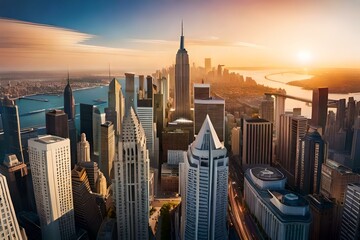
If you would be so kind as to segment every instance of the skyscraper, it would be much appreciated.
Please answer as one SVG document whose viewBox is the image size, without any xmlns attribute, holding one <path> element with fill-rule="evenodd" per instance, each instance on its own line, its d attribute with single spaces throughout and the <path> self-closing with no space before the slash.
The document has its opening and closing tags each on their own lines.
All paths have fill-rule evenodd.
<svg viewBox="0 0 360 240">
<path fill-rule="evenodd" d="M 349 184 L 347 187 L 343 212 L 342 219 L 340 234 L 340 239 L 360 239 L 360 184 Z"/>
<path fill-rule="evenodd" d="M 37 211 L 40 221 L 43 239 L 73 239 L 75 236 L 75 228 L 72 191 L 70 160 L 70 144 L 69 139 L 65 139 L 60 137 L 49 135 L 29 139 L 29 157 L 32 174 L 33 182 Z"/>
<path fill-rule="evenodd" d="M 134 110 L 136 106 L 135 105 L 135 75 L 132 73 L 125 73 L 125 95 L 125 114 L 128 110 L 129 112 L 130 107 L 134 108 Z"/>
<path fill-rule="evenodd" d="M 99 156 L 101 141 L 101 124 L 105 123 L 105 113 L 101 113 L 99 109 L 96 107 L 94 107 L 93 110 L 93 139 L 94 151 L 94 155 Z"/>
<path fill-rule="evenodd" d="M 205 74 L 209 73 L 210 72 L 212 67 L 211 64 L 211 58 L 205 58 Z"/>
<path fill-rule="evenodd" d="M 64 138 L 69 138 L 68 115 L 61 110 L 50 110 L 50 111 L 46 113 L 46 130 L 47 134 L 52 135 L 58 136 Z"/>
<path fill-rule="evenodd" d="M 114 161 L 115 179 L 115 187 L 114 185 L 116 208 L 118 235 L 118 239 L 127 239 L 131 240 L 140 239 L 148 239 L 149 201 L 149 161 L 148 152 L 146 148 L 146 139 L 145 134 L 140 122 L 133 109 L 131 107 L 123 121 L 122 138 L 118 145 L 118 158 Z"/>
<path fill-rule="evenodd" d="M 105 109 L 106 115 L 106 121 L 111 121 L 114 125 L 115 133 L 116 135 L 120 135 L 121 129 L 121 125 L 122 119 L 125 113 L 124 111 L 125 107 L 124 97 L 122 92 L 122 88 L 120 84 L 115 77 L 109 84 L 108 99 L 108 108 Z"/>
<path fill-rule="evenodd" d="M 274 99 L 270 96 L 272 95 L 265 95 L 263 100 L 261 102 L 259 111 L 260 117 L 270 122 L 274 123 Z"/>
<path fill-rule="evenodd" d="M 77 160 L 78 158 L 78 163 L 81 162 L 89 162 L 90 160 L 90 145 L 86 138 L 86 134 L 84 133 L 82 133 L 81 136 L 81 140 L 77 145 L 77 151 L 78 155 Z"/>
<path fill-rule="evenodd" d="M 20 162 L 24 162 L 24 158 L 22 145 L 20 133 L 20 125 L 18 107 L 13 100 L 9 99 L 6 95 L 5 97 L 0 103 L 0 110 L 2 121 L 4 133 L 5 154 L 15 154 Z M 3 161 L 3 156 L 1 156 L 0 163 Z"/>
<path fill-rule="evenodd" d="M 310 127 L 308 131 L 304 137 L 300 140 L 300 144 L 298 154 L 299 154 L 297 166 L 296 181 L 296 185 L 300 191 L 304 194 L 310 194 L 319 193 L 320 187 L 321 171 L 322 163 L 324 163 L 327 155 L 327 148 L 326 143 L 318 132 L 316 128 Z"/>
<path fill-rule="evenodd" d="M 147 99 L 139 100 L 137 102 L 138 106 L 137 107 L 137 114 L 139 121 L 140 121 L 145 133 L 146 137 L 146 142 L 147 150 L 149 151 L 149 155 L 151 160 L 154 160 L 154 141 L 156 136 L 154 136 L 154 128 L 153 109 L 152 102 L 153 104 L 153 99 L 149 98 L 151 99 Z M 157 163 L 154 162 L 150 162 L 151 167 L 157 168 Z"/>
<path fill-rule="evenodd" d="M 296 171 L 296 167 L 298 163 L 299 149 L 299 145 L 300 139 L 304 137 L 306 133 L 307 127 L 307 118 L 300 116 L 296 116 L 293 114 L 288 113 L 286 114 L 282 114 L 280 118 L 280 124 L 281 126 L 279 136 L 279 155 L 276 156 L 279 164 L 281 168 L 285 173 L 288 180 L 288 185 L 295 186 Z"/>
<path fill-rule="evenodd" d="M 182 29 L 180 41 L 180 47 L 178 51 L 176 56 L 175 73 L 175 118 L 174 120 L 178 118 L 182 118 L 191 119 L 190 108 L 190 88 L 189 61 L 189 57 L 187 52 L 184 47 L 184 43 L 183 26 L 182 24 Z"/>
<path fill-rule="evenodd" d="M 242 165 L 263 164 L 270 165 L 272 162 L 272 123 L 266 120 L 262 119 L 244 119 L 243 123 L 242 136 Z"/>
<path fill-rule="evenodd" d="M 68 75 L 67 84 L 64 90 L 64 111 L 67 115 L 69 120 L 70 119 L 74 119 L 75 117 L 75 101 L 73 95 L 72 89 L 70 85 L 69 73 Z"/>
<path fill-rule="evenodd" d="M 313 90 L 312 105 L 312 125 L 317 127 L 318 126 L 322 127 L 322 132 L 326 131 L 325 130 L 326 122 L 327 118 L 328 100 L 328 88 L 319 88 Z"/>
<path fill-rule="evenodd" d="M 9 191 L 9 190 L 5 176 L 4 176 L 0 174 L 0 211 L 1 215 L 0 228 L 0 239 L 18 240 L 16 239 L 22 240 L 23 238 L 17 220 L 14 209 Z"/>
<path fill-rule="evenodd" d="M 90 145 L 90 154 L 93 154 L 93 110 L 94 106 L 90 104 L 86 104 L 80 103 L 80 133 L 85 133 L 86 135 L 86 137 Z"/>
<path fill-rule="evenodd" d="M 195 140 L 188 148 L 188 159 L 185 160 L 185 163 L 180 163 L 181 174 L 180 181 L 183 181 L 184 190 L 182 190 L 182 222 L 181 231 L 182 239 L 227 239 L 227 230 L 226 226 L 227 218 L 227 206 L 228 202 L 227 195 L 228 169 L 228 163 L 227 150 L 220 141 L 208 115 L 204 121 L 200 131 Z"/>
<path fill-rule="evenodd" d="M 153 97 L 153 81 L 152 77 L 148 75 L 146 78 L 147 87 L 147 91 L 146 98 L 148 99 L 152 99 Z"/>
<path fill-rule="evenodd" d="M 107 180 L 108 185 L 112 184 L 111 183 L 111 179 L 113 178 L 113 164 L 115 156 L 115 146 L 116 144 L 115 139 L 115 135 L 114 126 L 112 122 L 106 121 L 105 123 L 101 125 L 101 142 L 100 163 L 100 168 Z"/>
</svg>

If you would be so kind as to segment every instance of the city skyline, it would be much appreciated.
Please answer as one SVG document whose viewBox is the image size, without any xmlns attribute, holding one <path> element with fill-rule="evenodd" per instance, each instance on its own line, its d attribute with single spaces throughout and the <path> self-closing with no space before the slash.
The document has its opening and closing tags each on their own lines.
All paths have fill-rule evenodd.
<svg viewBox="0 0 360 240">
<path fill-rule="evenodd" d="M 177 46 L 181 20 L 184 19 L 184 34 L 187 40 L 187 49 L 191 54 L 190 63 L 203 64 L 204 57 L 212 57 L 215 61 L 230 67 L 266 66 L 271 67 L 357 67 L 360 62 L 358 45 L 360 34 L 353 30 L 360 17 L 357 13 L 360 8 L 360 3 L 354 2 L 341 3 L 334 1 L 290 1 L 275 0 L 271 1 L 198 1 L 194 3 L 190 1 L 177 2 L 173 1 L 162 1 L 152 2 L 143 0 L 134 2 L 125 1 L 102 3 L 92 1 L 85 3 L 50 3 L 43 1 L 28 3 L 22 0 L 14 2 L 0 2 L 0 29 L 3 34 L 0 38 L 0 54 L 5 57 L 0 60 L 0 71 L 27 70 L 86 70 L 90 69 L 107 70 L 109 63 L 114 70 L 141 71 L 149 71 L 175 63 L 173 49 Z"/>
</svg>

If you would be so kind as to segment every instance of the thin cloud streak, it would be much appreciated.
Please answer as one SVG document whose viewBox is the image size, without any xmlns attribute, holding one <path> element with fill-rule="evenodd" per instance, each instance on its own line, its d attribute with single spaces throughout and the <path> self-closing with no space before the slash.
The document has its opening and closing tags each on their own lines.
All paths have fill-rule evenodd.
<svg viewBox="0 0 360 240">
<path fill-rule="evenodd" d="M 223 41 L 216 37 L 213 37 L 209 39 L 186 39 L 185 41 L 186 45 L 201 46 L 208 46 L 229 47 L 244 47 L 262 49 L 269 49 L 268 47 L 254 43 L 244 42 L 238 41 L 240 42 Z M 178 45 L 179 41 L 164 40 L 156 39 L 129 39 L 130 42 L 135 43 L 147 44 L 164 45 Z"/>
</svg>

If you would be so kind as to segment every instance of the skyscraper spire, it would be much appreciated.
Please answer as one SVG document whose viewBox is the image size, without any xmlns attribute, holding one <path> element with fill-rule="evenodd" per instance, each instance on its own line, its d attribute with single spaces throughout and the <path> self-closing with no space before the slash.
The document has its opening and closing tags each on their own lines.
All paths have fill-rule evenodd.
<svg viewBox="0 0 360 240">
<path fill-rule="evenodd" d="M 69 69 L 68 72 L 68 76 L 67 80 L 68 86 L 70 84 L 69 79 Z"/>
<path fill-rule="evenodd" d="M 184 42 L 183 27 L 183 21 L 182 19 L 181 26 L 181 34 L 180 45 L 180 49 L 184 49 Z"/>
</svg>

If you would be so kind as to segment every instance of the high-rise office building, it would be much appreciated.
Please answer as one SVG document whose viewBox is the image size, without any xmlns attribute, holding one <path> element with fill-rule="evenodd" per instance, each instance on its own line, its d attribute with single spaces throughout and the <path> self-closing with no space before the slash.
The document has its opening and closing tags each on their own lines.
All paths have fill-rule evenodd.
<svg viewBox="0 0 360 240">
<path fill-rule="evenodd" d="M 209 99 L 210 97 L 210 84 L 194 84 L 193 93 L 194 91 L 194 99 Z"/>
<path fill-rule="evenodd" d="M 139 86 L 138 91 L 138 100 L 141 99 L 143 99 L 145 96 L 144 81 L 144 75 L 139 75 L 139 84 L 138 88 Z"/>
<path fill-rule="evenodd" d="M 183 25 L 180 40 L 180 47 L 178 51 L 176 56 L 175 73 L 175 118 L 174 120 L 178 118 L 182 118 L 191 119 L 190 106 L 191 99 L 190 98 L 190 88 L 189 57 L 184 45 Z"/>
<path fill-rule="evenodd" d="M 24 158 L 22 145 L 20 133 L 20 125 L 18 107 L 15 103 L 15 101 L 10 99 L 7 95 L 0 103 L 0 111 L 2 120 L 4 135 L 4 147 L 5 151 L 4 154 L 15 154 L 20 162 L 24 162 Z M 3 161 L 4 156 L 1 156 L 0 163 Z"/>
<path fill-rule="evenodd" d="M 278 153 L 279 153 L 276 157 L 279 164 L 281 168 L 285 173 L 288 180 L 288 184 L 295 187 L 296 170 L 298 162 L 298 156 L 300 139 L 304 137 L 306 133 L 307 127 L 307 118 L 300 116 L 295 116 L 290 113 L 282 114 L 280 118 L 280 124 L 281 126 L 279 134 L 278 145 L 279 149 Z"/>
<path fill-rule="evenodd" d="M 46 113 L 46 130 L 47 134 L 52 135 L 58 136 L 64 138 L 69 138 L 68 115 L 64 111 L 60 110 L 50 110 L 50 111 Z"/>
<path fill-rule="evenodd" d="M 357 117 L 353 127 L 354 131 L 353 135 L 351 152 L 352 168 L 355 171 L 360 172 L 360 117 Z"/>
<path fill-rule="evenodd" d="M 313 90 L 312 103 L 312 119 L 311 121 L 313 126 L 320 127 L 322 128 L 322 132 L 326 131 L 325 130 L 326 122 L 327 118 L 328 100 L 328 88 L 319 88 Z"/>
<path fill-rule="evenodd" d="M 211 62 L 211 58 L 205 58 L 205 74 L 209 73 L 212 69 Z"/>
<path fill-rule="evenodd" d="M 221 142 L 225 141 L 225 100 L 219 97 L 213 97 L 206 99 L 194 99 L 194 131 L 195 135 L 199 133 L 201 127 L 207 115 L 210 117 L 218 137 Z"/>
<path fill-rule="evenodd" d="M 77 145 L 77 149 L 78 157 L 77 155 L 78 162 L 89 162 L 90 160 L 90 145 L 86 138 L 86 134 L 84 133 L 82 133 L 81 136 L 81 140 Z"/>
<path fill-rule="evenodd" d="M 129 112 L 130 107 L 134 108 L 135 110 L 135 75 L 131 73 L 125 73 L 125 112 L 126 114 L 128 110 Z"/>
<path fill-rule="evenodd" d="M 145 133 L 146 139 L 146 145 L 149 152 L 149 156 L 151 160 L 150 165 L 153 167 L 157 168 L 157 163 L 151 161 L 154 160 L 154 141 L 156 136 L 154 136 L 154 128 L 153 109 L 152 104 L 153 100 L 151 99 L 144 99 L 142 100 L 138 101 L 137 114 L 139 121 L 140 121 Z"/>
<path fill-rule="evenodd" d="M 100 151 L 101 139 L 101 124 L 105 123 L 105 113 L 101 113 L 99 109 L 96 107 L 94 107 L 93 110 L 93 141 L 94 151 L 94 155 L 99 156 Z"/>
<path fill-rule="evenodd" d="M 220 141 L 208 115 L 204 121 L 199 133 L 194 141 L 188 148 L 188 159 L 185 159 L 185 163 L 180 163 L 181 174 L 180 180 L 185 188 L 181 191 L 182 197 L 182 220 L 181 233 L 182 239 L 227 239 L 228 235 L 226 226 L 227 218 L 227 206 L 228 202 L 227 195 L 228 171 L 228 163 L 227 150 Z"/>
<path fill-rule="evenodd" d="M 280 124 L 280 119 L 281 115 L 285 113 L 285 97 L 278 95 L 276 95 L 275 98 L 275 138 L 276 142 L 275 147 L 275 152 L 278 157 L 280 149 L 279 146 L 279 138 L 281 125 Z"/>
<path fill-rule="evenodd" d="M 73 95 L 72 89 L 70 85 L 70 79 L 68 74 L 67 84 L 64 90 L 64 111 L 67 115 L 69 120 L 75 118 L 75 101 Z"/>
<path fill-rule="evenodd" d="M 106 121 L 105 123 L 101 125 L 101 142 L 100 163 L 100 168 L 107 180 L 108 185 L 112 184 L 111 183 L 111 179 L 113 178 L 113 164 L 115 156 L 115 144 L 116 146 L 115 137 L 115 133 L 114 126 L 112 122 Z"/>
<path fill-rule="evenodd" d="M 30 196 L 32 191 L 30 186 L 31 182 L 29 178 L 27 165 L 24 163 L 19 161 L 15 154 L 5 156 L 3 164 L 0 164 L 0 174 L 6 177 L 9 188 L 10 193 L 13 200 L 12 202 L 16 213 L 26 210 L 30 210 L 32 206 L 31 205 Z"/>
<path fill-rule="evenodd" d="M 15 213 L 10 194 L 9 189 L 7 183 L 6 177 L 1 174 L 0 175 L 0 208 L 1 218 L 0 225 L 0 239 L 18 240 L 22 240 L 23 238 Z"/>
<path fill-rule="evenodd" d="M 70 144 L 71 154 L 71 168 L 73 168 L 77 162 L 77 149 L 78 135 L 75 123 L 75 119 L 70 119 L 69 121 L 68 119 L 69 133 Z"/>
<path fill-rule="evenodd" d="M 153 97 L 153 79 L 152 77 L 148 75 L 146 78 L 147 91 L 146 98 L 148 99 L 152 99 Z"/>
<path fill-rule="evenodd" d="M 132 108 L 129 109 L 123 123 L 122 137 L 118 144 L 118 159 L 114 161 L 115 176 L 114 185 L 116 208 L 118 239 L 148 239 L 149 235 L 148 230 L 149 222 L 149 161 L 148 152 L 146 148 L 146 138 L 145 133 L 137 116 Z"/>
<path fill-rule="evenodd" d="M 308 202 L 300 195 L 285 189 L 286 178 L 278 169 L 271 167 L 256 167 L 246 170 L 244 178 L 244 195 L 245 201 L 249 209 L 250 213 L 254 214 L 258 222 L 262 227 L 267 235 L 271 239 L 290 239 L 294 240 L 301 239 L 305 240 L 309 238 L 309 233 L 311 221 L 311 215 Z"/>
<path fill-rule="evenodd" d="M 104 218 L 106 213 L 105 201 L 104 201 L 103 197 L 93 193 L 91 189 L 87 175 L 86 169 L 79 166 L 75 166 L 75 168 L 71 171 L 72 185 L 73 196 L 74 206 L 74 214 L 76 225 L 86 230 L 91 240 L 92 239 L 96 239 L 97 233 Z"/>
<path fill-rule="evenodd" d="M 320 193 L 326 197 L 330 199 L 334 199 L 335 203 L 339 205 L 343 205 L 344 201 L 345 193 L 347 185 L 351 183 L 360 183 L 360 175 L 353 172 L 348 168 L 332 160 L 328 159 L 322 164 L 321 173 L 321 182 Z"/>
<path fill-rule="evenodd" d="M 272 95 L 265 95 L 263 100 L 262 100 L 260 105 L 259 112 L 260 117 L 272 123 L 274 123 L 274 99 L 270 96 Z"/>
<path fill-rule="evenodd" d="M 272 123 L 266 120 L 262 119 L 244 119 L 243 121 L 241 149 L 242 149 L 242 164 L 245 165 L 260 164 L 264 164 L 268 165 L 272 164 Z"/>
<path fill-rule="evenodd" d="M 121 125 L 123 117 L 125 113 L 124 108 L 125 110 L 125 102 L 124 97 L 122 92 L 122 88 L 120 84 L 117 80 L 116 78 L 113 78 L 109 85 L 108 98 L 108 106 L 105 110 L 106 116 L 106 121 L 111 121 L 114 125 L 115 133 L 117 136 L 120 135 L 121 129 Z"/>
<path fill-rule="evenodd" d="M 300 143 L 298 154 L 299 154 L 298 158 L 296 178 L 296 185 L 300 191 L 304 194 L 314 194 L 319 193 L 320 188 L 321 172 L 322 163 L 324 163 L 327 157 L 327 147 L 326 143 L 318 132 L 316 128 L 310 127 L 308 131 L 304 137 L 300 139 Z"/>
<path fill-rule="evenodd" d="M 70 162 L 70 140 L 55 136 L 47 135 L 29 140 L 29 157 L 32 174 L 33 182 L 37 211 L 39 216 L 42 234 L 43 239 L 73 239 L 75 236 L 75 228 L 73 202 Z"/>
<path fill-rule="evenodd" d="M 340 232 L 340 240 L 351 239 L 360 239 L 360 184 L 348 184 L 346 191 L 344 207 Z"/>
<path fill-rule="evenodd" d="M 80 133 L 85 133 L 87 139 L 90 145 L 90 153 L 93 154 L 93 111 L 94 105 L 80 103 Z"/>
</svg>

